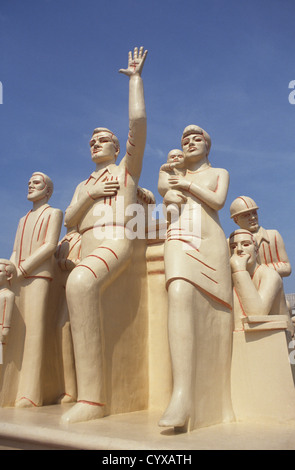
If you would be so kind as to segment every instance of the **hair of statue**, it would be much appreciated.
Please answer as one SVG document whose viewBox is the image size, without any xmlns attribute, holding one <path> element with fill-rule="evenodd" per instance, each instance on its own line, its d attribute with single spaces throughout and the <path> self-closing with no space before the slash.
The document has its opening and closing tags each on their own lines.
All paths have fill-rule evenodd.
<svg viewBox="0 0 295 470">
<path fill-rule="evenodd" d="M 43 180 L 45 185 L 47 186 L 48 190 L 48 199 L 52 196 L 54 188 L 53 182 L 52 182 L 51 178 L 47 175 L 41 172 L 37 171 L 32 174 L 32 176 L 38 175 L 42 177 Z"/>
<path fill-rule="evenodd" d="M 119 154 L 120 148 L 120 146 L 118 138 L 115 136 L 113 132 L 106 128 L 100 127 L 96 128 L 95 128 L 92 134 L 92 136 L 96 134 L 101 132 L 105 132 L 111 134 L 111 137 L 114 144 L 115 144 L 116 150 Z"/>
<path fill-rule="evenodd" d="M 253 244 L 254 244 L 256 252 L 258 252 L 258 244 L 256 239 L 254 235 L 250 231 L 243 229 L 238 229 L 236 230 L 230 234 L 229 238 L 229 242 L 235 235 L 246 235 L 250 236 L 251 239 Z"/>
<path fill-rule="evenodd" d="M 205 141 L 208 153 L 209 154 L 211 147 L 211 140 L 210 136 L 205 130 L 200 127 L 196 125 L 189 125 L 185 127 L 185 128 L 182 135 L 181 142 L 182 142 L 184 138 L 188 135 L 195 134 L 202 135 Z"/>
</svg>

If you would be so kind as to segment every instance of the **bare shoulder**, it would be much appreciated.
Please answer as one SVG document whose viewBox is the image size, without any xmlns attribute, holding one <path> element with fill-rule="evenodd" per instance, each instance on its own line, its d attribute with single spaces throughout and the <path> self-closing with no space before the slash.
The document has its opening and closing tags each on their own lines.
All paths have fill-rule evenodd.
<svg viewBox="0 0 295 470">
<path fill-rule="evenodd" d="M 223 176 L 225 178 L 229 178 L 229 173 L 226 169 L 222 168 L 219 168 L 211 167 L 211 171 L 215 174 L 217 175 L 215 176 Z"/>
</svg>

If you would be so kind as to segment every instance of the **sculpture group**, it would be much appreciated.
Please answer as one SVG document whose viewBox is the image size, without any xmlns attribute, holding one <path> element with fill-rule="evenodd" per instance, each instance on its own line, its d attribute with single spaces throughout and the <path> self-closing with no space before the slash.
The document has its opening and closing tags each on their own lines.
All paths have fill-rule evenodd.
<svg viewBox="0 0 295 470">
<path fill-rule="evenodd" d="M 135 48 L 129 55 L 127 68 L 119 71 L 129 77 L 129 128 L 125 156 L 117 163 L 120 147 L 118 139 L 108 128 L 96 127 L 90 140 L 90 151 L 95 170 L 77 186 L 64 218 L 67 233 L 60 241 L 63 213 L 49 205 L 54 183 L 42 172 L 35 173 L 30 177 L 27 197 L 33 208 L 19 221 L 11 259 L 0 259 L 0 297 L 1 327 L 0 338 L 2 359 L 0 389 L 0 405 L 4 407 L 35 407 L 59 403 L 71 403 L 61 422 L 66 424 L 100 418 L 113 413 L 149 408 L 148 356 L 149 352 L 149 312 L 146 287 L 147 277 L 145 251 L 147 246 L 148 230 L 146 226 L 146 239 L 138 240 L 128 225 L 133 214 L 128 210 L 135 203 L 146 213 L 148 206 L 156 202 L 151 192 L 138 186 L 145 149 L 147 124 L 142 76 L 147 50 Z M 285 298 L 282 277 L 290 275 L 291 269 L 282 238 L 277 230 L 267 230 L 259 226 L 256 202 L 250 197 L 240 196 L 231 204 L 230 215 L 239 228 L 226 239 L 217 214 L 225 205 L 229 184 L 228 170 L 213 167 L 209 160 L 211 141 L 209 134 L 198 125 L 188 125 L 181 135 L 181 149 L 172 149 L 159 171 L 158 189 L 167 212 L 165 239 L 157 239 L 163 251 L 166 297 L 167 332 L 172 380 L 169 399 L 158 425 L 186 430 L 247 417 L 248 412 L 235 397 L 241 395 L 239 388 L 240 373 L 245 376 L 240 357 L 247 361 L 252 354 L 249 343 L 268 345 L 274 355 L 279 347 L 280 363 L 273 365 L 276 374 L 273 380 L 284 370 L 282 387 L 288 390 L 286 417 L 295 418 L 295 393 L 291 366 L 288 361 L 287 340 L 293 337 L 293 326 Z M 279 346 L 273 343 L 273 331 L 283 339 Z"/>
</svg>

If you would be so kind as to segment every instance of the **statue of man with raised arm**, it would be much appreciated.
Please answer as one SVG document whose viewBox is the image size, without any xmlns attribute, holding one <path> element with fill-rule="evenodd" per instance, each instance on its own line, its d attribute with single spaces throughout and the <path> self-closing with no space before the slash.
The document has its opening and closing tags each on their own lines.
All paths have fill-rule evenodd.
<svg viewBox="0 0 295 470">
<path fill-rule="evenodd" d="M 129 77 L 129 131 L 125 155 L 118 165 L 117 160 L 120 149 L 118 138 L 108 129 L 101 127 L 95 129 L 90 141 L 91 158 L 95 165 L 93 173 L 77 187 L 72 200 L 65 213 L 65 224 L 69 227 L 77 226 L 81 237 L 81 260 L 69 275 L 66 287 L 66 292 L 72 332 L 76 367 L 78 394 L 77 403 L 62 417 L 62 421 L 67 423 L 100 418 L 104 416 L 106 404 L 103 349 L 103 334 L 101 322 L 101 293 L 126 267 L 131 260 L 133 244 L 126 225 L 129 219 L 126 213 L 126 207 L 137 202 L 137 189 L 141 171 L 146 139 L 146 116 L 143 85 L 141 74 L 147 53 L 142 47 L 134 49 L 134 53 L 129 52 L 128 68 L 119 71 Z"/>
</svg>

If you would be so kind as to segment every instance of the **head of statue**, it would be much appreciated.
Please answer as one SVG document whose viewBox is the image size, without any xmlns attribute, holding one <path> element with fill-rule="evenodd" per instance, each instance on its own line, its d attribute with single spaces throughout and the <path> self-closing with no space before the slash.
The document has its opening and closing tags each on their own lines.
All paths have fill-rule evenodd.
<svg viewBox="0 0 295 470">
<path fill-rule="evenodd" d="M 257 211 L 259 207 L 257 205 L 253 199 L 247 196 L 240 196 L 233 201 L 230 207 L 230 213 L 231 217 L 234 221 L 241 229 L 248 230 L 251 232 L 256 233 L 259 228 L 258 212 Z"/>
<path fill-rule="evenodd" d="M 172 149 L 168 154 L 167 159 L 167 163 L 173 163 L 177 164 L 177 167 L 182 167 L 182 166 L 184 162 L 184 156 L 182 150 L 176 149 Z"/>
<path fill-rule="evenodd" d="M 53 183 L 51 179 L 45 174 L 41 172 L 34 172 L 31 177 L 28 183 L 28 192 L 27 199 L 30 201 L 35 202 L 39 201 L 43 199 L 47 201 L 49 200 L 53 193 Z"/>
<path fill-rule="evenodd" d="M 211 139 L 208 133 L 200 127 L 196 125 L 188 125 L 184 130 L 182 136 L 181 143 L 183 151 L 185 158 L 189 158 L 191 160 L 197 161 L 208 156 L 210 152 L 211 144 Z"/>
<path fill-rule="evenodd" d="M 14 264 L 9 260 L 5 259 L 0 259 L 0 287 L 2 287 L 6 285 L 15 275 L 16 277 L 16 268 Z"/>
<path fill-rule="evenodd" d="M 115 161 L 120 152 L 120 148 L 119 141 L 117 138 L 109 129 L 100 127 L 95 129 L 94 129 L 90 143 L 91 158 L 95 163 L 99 163 Z"/>
<path fill-rule="evenodd" d="M 254 235 L 250 231 L 243 229 L 238 229 L 231 234 L 229 238 L 229 245 L 231 256 L 235 254 L 242 257 L 248 256 L 247 265 L 252 265 L 256 262 L 258 254 L 258 245 Z"/>
</svg>

